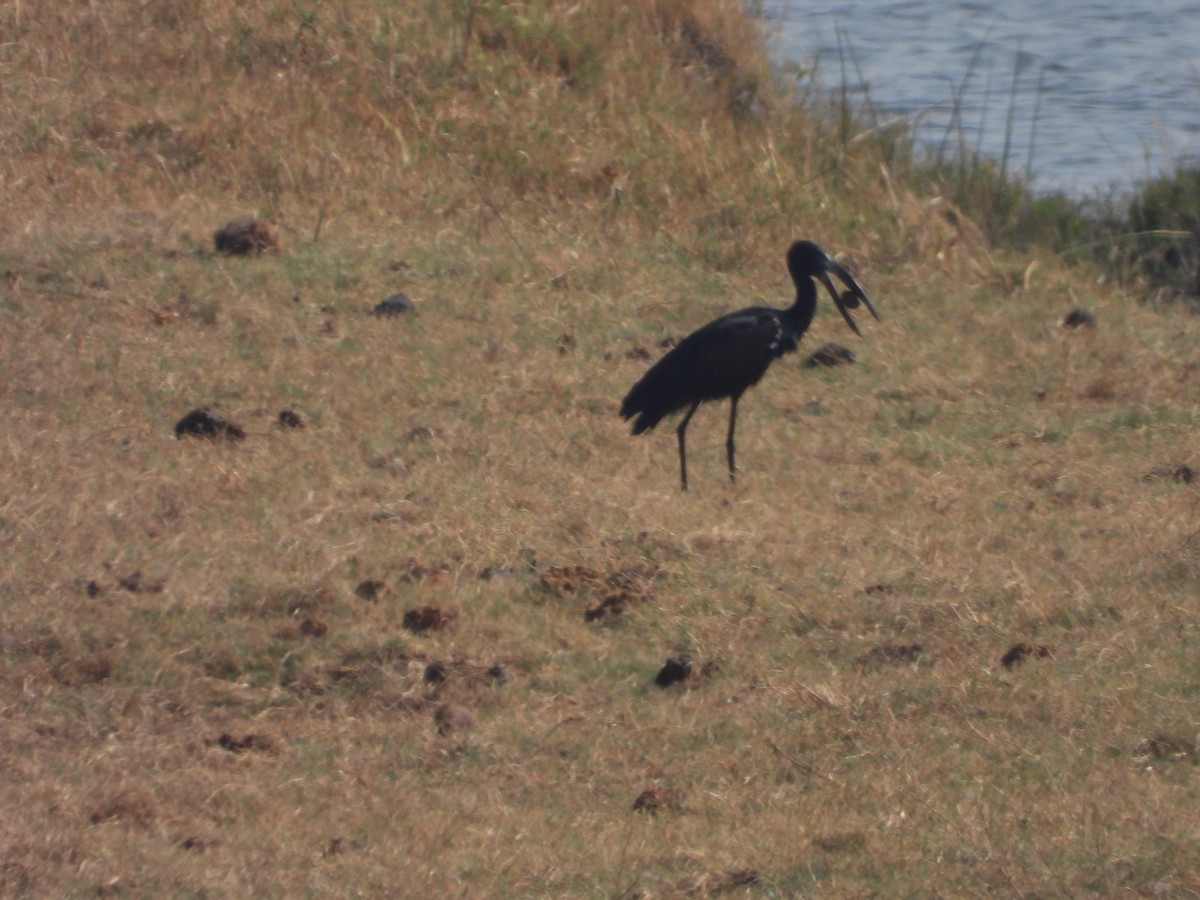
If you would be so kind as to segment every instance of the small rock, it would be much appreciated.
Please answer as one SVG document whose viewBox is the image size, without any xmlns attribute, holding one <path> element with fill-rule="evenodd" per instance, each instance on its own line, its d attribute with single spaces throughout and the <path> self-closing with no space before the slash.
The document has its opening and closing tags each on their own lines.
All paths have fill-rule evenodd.
<svg viewBox="0 0 1200 900">
<path fill-rule="evenodd" d="M 355 595 L 362 599 L 373 602 L 377 601 L 387 594 L 389 589 L 384 581 L 376 579 L 367 579 L 362 581 L 355 587 Z"/>
<path fill-rule="evenodd" d="M 278 417 L 278 422 L 281 427 L 292 429 L 301 429 L 305 428 L 305 422 L 299 414 L 289 409 L 284 409 L 279 412 Z"/>
<path fill-rule="evenodd" d="M 686 654 L 681 654 L 667 659 L 655 678 L 655 684 L 664 688 L 685 680 L 693 674 L 692 658 Z"/>
<path fill-rule="evenodd" d="M 429 684 L 440 684 L 446 682 L 449 672 L 448 664 L 440 660 L 436 660 L 429 663 L 426 667 L 423 674 L 423 680 Z"/>
<path fill-rule="evenodd" d="M 1001 664 L 1007 669 L 1011 669 L 1029 657 L 1053 657 L 1051 649 L 1043 645 L 1036 645 L 1021 642 L 1014 645 L 1001 657 Z"/>
<path fill-rule="evenodd" d="M 442 704 L 434 711 L 434 720 L 439 734 L 445 736 L 455 732 L 462 733 L 475 730 L 478 726 L 475 716 L 466 708 L 453 704 Z"/>
<path fill-rule="evenodd" d="M 198 408 L 189 412 L 175 424 L 174 430 L 176 437 L 193 436 L 211 439 L 224 438 L 231 440 L 241 440 L 245 438 L 244 430 L 218 413 L 206 408 Z"/>
<path fill-rule="evenodd" d="M 415 304 L 405 293 L 399 292 L 384 299 L 375 306 L 372 311 L 377 316 L 397 315 L 415 311 Z"/>
<path fill-rule="evenodd" d="M 503 686 L 510 683 L 511 677 L 505 668 L 501 665 L 497 664 L 488 669 L 486 674 L 493 684 L 499 686 Z"/>
<path fill-rule="evenodd" d="M 826 343 L 814 351 L 806 360 L 805 366 L 810 367 L 824 366 L 830 367 L 853 364 L 855 360 L 855 355 L 850 349 L 835 343 Z"/>
<path fill-rule="evenodd" d="M 239 255 L 260 254 L 265 251 L 278 252 L 280 248 L 278 229 L 273 224 L 251 217 L 246 217 L 231 221 L 214 232 L 214 243 L 217 252 L 229 255 Z"/>
<path fill-rule="evenodd" d="M 1095 327 L 1096 323 L 1096 317 L 1090 310 L 1080 307 L 1076 307 L 1067 313 L 1062 322 L 1062 326 L 1068 328 L 1089 327 Z"/>
</svg>

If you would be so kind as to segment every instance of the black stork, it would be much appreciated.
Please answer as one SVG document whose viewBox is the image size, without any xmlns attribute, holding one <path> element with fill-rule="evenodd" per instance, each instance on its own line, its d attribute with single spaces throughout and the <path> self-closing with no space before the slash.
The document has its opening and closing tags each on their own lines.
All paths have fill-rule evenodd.
<svg viewBox="0 0 1200 900">
<path fill-rule="evenodd" d="M 787 252 L 787 267 L 796 287 L 796 300 L 789 308 L 750 307 L 721 316 L 686 336 L 647 371 L 624 398 L 620 412 L 623 419 L 637 417 L 631 430 L 634 435 L 650 430 L 669 414 L 687 409 L 677 428 L 682 490 L 688 489 L 684 433 L 700 403 L 730 398 L 731 404 L 726 446 L 730 480 L 735 480 L 735 431 L 738 401 L 743 393 L 761 379 L 773 360 L 794 350 L 813 319 L 817 299 L 816 278 L 826 287 L 852 332 L 861 333 L 848 312 L 863 303 L 878 321 L 879 316 L 866 294 L 848 272 L 812 241 L 795 241 Z M 840 295 L 829 277 L 832 271 L 848 288 Z"/>
</svg>

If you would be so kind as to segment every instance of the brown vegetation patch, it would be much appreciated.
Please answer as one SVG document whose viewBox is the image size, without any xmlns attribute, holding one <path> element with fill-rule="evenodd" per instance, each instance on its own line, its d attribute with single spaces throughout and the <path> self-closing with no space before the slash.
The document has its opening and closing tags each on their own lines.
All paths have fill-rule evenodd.
<svg viewBox="0 0 1200 900">
<path fill-rule="evenodd" d="M 44 658 L 54 657 L 62 653 L 64 649 L 64 643 L 56 634 L 39 631 L 28 635 L 22 635 L 5 632 L 0 632 L 0 653 L 7 654 L 17 653 L 26 654 Z"/>
<path fill-rule="evenodd" d="M 657 568 L 644 564 L 635 564 L 620 568 L 603 575 L 596 571 L 585 567 L 568 567 L 565 572 L 553 569 L 549 570 L 549 578 L 543 573 L 542 584 L 554 590 L 562 597 L 564 593 L 577 591 L 587 587 L 602 593 L 599 602 L 585 611 L 585 621 L 590 622 L 618 617 L 627 613 L 633 604 L 648 599 L 652 594 L 652 581 L 661 574 Z"/>
<path fill-rule="evenodd" d="M 123 589 L 132 593 L 161 593 L 165 588 L 165 581 L 161 579 L 147 579 L 139 569 L 118 579 L 118 585 Z"/>
<path fill-rule="evenodd" d="M 1146 481 L 1169 480 L 1184 484 L 1192 484 L 1196 479 L 1197 473 L 1191 466 L 1182 463 L 1158 467 L 1148 472 L 1142 478 Z"/>
<path fill-rule="evenodd" d="M 654 787 L 643 790 L 636 798 L 633 804 L 633 810 L 653 814 L 663 812 L 679 813 L 683 808 L 683 797 L 681 792 L 677 789 L 669 787 Z"/>
<path fill-rule="evenodd" d="M 452 607 L 444 608 L 430 605 L 409 609 L 403 616 L 403 626 L 408 630 L 418 633 L 434 630 L 439 630 L 449 627 L 457 622 L 459 615 L 458 610 Z"/>
<path fill-rule="evenodd" d="M 280 244 L 277 227 L 271 223 L 251 217 L 234 219 L 216 230 L 213 235 L 214 245 L 217 252 L 237 256 L 280 251 Z"/>
<path fill-rule="evenodd" d="M 856 360 L 855 354 L 849 349 L 839 344 L 830 342 L 822 345 L 810 354 L 804 363 L 805 367 L 833 367 L 853 364 Z"/>
<path fill-rule="evenodd" d="M 915 663 L 924 651 L 920 644 L 902 645 L 893 645 L 889 644 L 874 647 L 859 659 L 859 663 L 865 671 L 891 666 Z"/>
<path fill-rule="evenodd" d="M 1133 751 L 1135 756 L 1147 756 L 1161 760 L 1186 760 L 1197 761 L 1197 747 L 1193 741 L 1173 735 L 1160 734 L 1137 743 Z"/>
<path fill-rule="evenodd" d="M 1007 669 L 1011 669 L 1032 657 L 1041 658 L 1054 656 L 1051 648 L 1044 645 L 1021 642 L 1013 645 L 1001 658 L 1000 662 Z"/>
<path fill-rule="evenodd" d="M 434 712 L 434 721 L 438 733 L 445 736 L 455 733 L 468 733 L 477 729 L 478 725 L 477 719 L 471 711 L 460 705 L 446 703 L 438 706 Z"/>
<path fill-rule="evenodd" d="M 630 604 L 635 598 L 629 591 L 617 591 L 606 594 L 598 604 L 585 610 L 585 621 L 592 622 L 602 619 L 619 617 L 628 612 Z"/>
<path fill-rule="evenodd" d="M 372 602 L 378 601 L 389 594 L 390 590 L 384 581 L 377 579 L 366 579 L 359 582 L 354 591 L 355 595 L 360 598 Z"/>
<path fill-rule="evenodd" d="M 639 362 L 647 362 L 654 359 L 654 355 L 648 350 L 642 346 L 638 345 L 626 351 L 624 355 L 626 359 Z"/>
<path fill-rule="evenodd" d="M 389 642 L 381 644 L 369 644 L 348 649 L 335 659 L 312 667 L 285 680 L 282 685 L 289 690 L 301 694 L 321 695 L 337 687 L 356 693 L 366 693 L 385 690 L 406 670 L 413 658 L 399 643 Z"/>
<path fill-rule="evenodd" d="M 113 674 L 115 667 L 115 663 L 111 655 L 105 652 L 98 652 L 85 655 L 71 660 L 69 664 L 59 668 L 56 674 L 59 680 L 66 684 L 72 685 L 95 684 L 108 680 Z"/>
<path fill-rule="evenodd" d="M 90 804 L 88 818 L 91 823 L 97 825 L 113 823 L 131 824 L 141 828 L 149 827 L 157 815 L 157 804 L 153 795 L 143 789 L 132 786 L 122 786 L 109 793 L 105 793 Z"/>
<path fill-rule="evenodd" d="M 819 836 L 813 839 L 812 843 L 814 847 L 828 853 L 859 853 L 866 847 L 866 835 L 859 831 L 851 831 Z"/>
<path fill-rule="evenodd" d="M 1100 402 L 1110 401 L 1118 397 L 1118 382 L 1109 375 L 1102 375 L 1089 383 L 1080 394 L 1083 399 Z"/>
<path fill-rule="evenodd" d="M 542 588 L 561 598 L 585 591 L 602 593 L 602 601 L 616 594 L 624 595 L 624 602 L 646 599 L 652 592 L 652 582 L 661 574 L 660 570 L 650 565 L 638 563 L 626 566 L 604 573 L 594 568 L 582 565 L 551 567 L 539 572 L 539 582 Z M 620 600 L 614 599 L 611 603 L 618 604 Z"/>
<path fill-rule="evenodd" d="M 445 564 L 437 564 L 425 563 L 410 559 L 405 570 L 400 576 L 398 580 L 404 583 L 421 582 L 435 584 L 446 583 L 450 578 L 450 567 Z"/>
<path fill-rule="evenodd" d="M 328 633 L 329 627 L 327 623 L 321 619 L 315 616 L 306 616 L 301 622 L 299 626 L 299 632 L 303 635 L 315 638 L 322 638 Z"/>
<path fill-rule="evenodd" d="M 684 893 L 689 896 L 707 896 L 757 884 L 761 877 L 756 870 L 749 868 L 733 868 L 707 872 L 689 882 L 686 886 Z"/>
<path fill-rule="evenodd" d="M 603 577 L 598 570 L 581 565 L 551 567 L 539 573 L 539 580 L 542 587 L 560 597 L 571 595 L 586 585 L 593 585 L 603 583 Z"/>
</svg>

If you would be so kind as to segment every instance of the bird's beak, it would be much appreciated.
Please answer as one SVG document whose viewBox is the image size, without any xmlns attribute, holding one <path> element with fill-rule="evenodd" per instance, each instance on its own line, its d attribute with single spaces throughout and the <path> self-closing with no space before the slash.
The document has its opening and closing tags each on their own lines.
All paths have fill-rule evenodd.
<svg viewBox="0 0 1200 900">
<path fill-rule="evenodd" d="M 844 319 L 855 334 L 862 334 L 849 314 L 849 308 L 856 308 L 861 301 L 878 321 L 880 317 L 864 291 L 843 267 L 830 258 L 826 263 L 826 271 L 818 271 L 818 277 L 829 292 Z M 827 272 L 833 272 L 848 287 L 844 298 L 836 289 Z"/>
</svg>

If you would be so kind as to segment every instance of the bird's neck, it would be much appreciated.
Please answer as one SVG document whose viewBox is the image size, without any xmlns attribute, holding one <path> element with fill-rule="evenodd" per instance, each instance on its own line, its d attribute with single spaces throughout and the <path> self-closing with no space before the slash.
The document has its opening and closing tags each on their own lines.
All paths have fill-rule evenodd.
<svg viewBox="0 0 1200 900">
<path fill-rule="evenodd" d="M 803 279 L 797 286 L 797 296 L 793 305 L 785 311 L 785 317 L 789 326 L 793 328 L 797 335 L 802 334 L 809 326 L 814 316 L 817 296 L 815 286 L 811 280 Z"/>
</svg>

